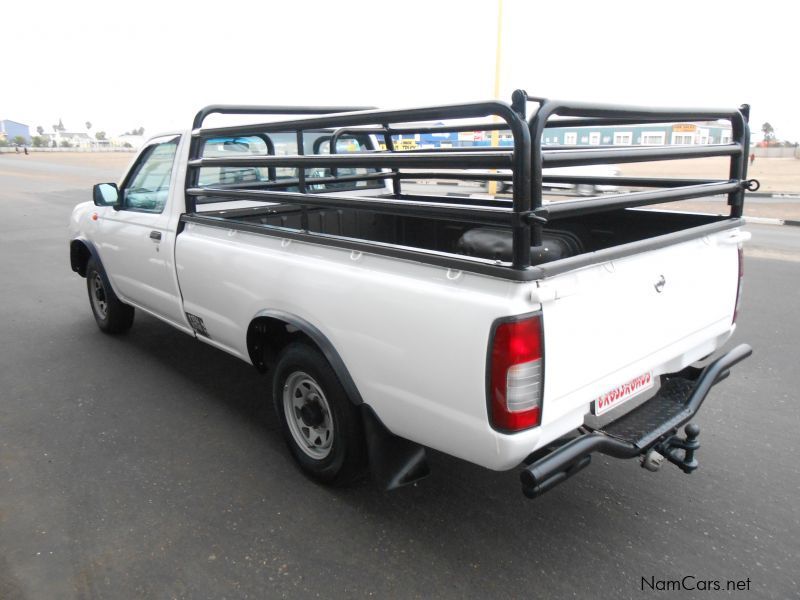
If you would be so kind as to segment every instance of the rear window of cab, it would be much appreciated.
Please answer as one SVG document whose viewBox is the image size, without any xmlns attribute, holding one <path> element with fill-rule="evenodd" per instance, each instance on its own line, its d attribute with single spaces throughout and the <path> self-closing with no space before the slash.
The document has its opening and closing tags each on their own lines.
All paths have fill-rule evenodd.
<svg viewBox="0 0 800 600">
<path fill-rule="evenodd" d="M 200 168 L 198 185 L 204 187 L 235 187 L 239 184 L 248 184 L 248 190 L 262 182 L 265 188 L 278 191 L 298 192 L 299 169 L 294 167 L 216 166 Z M 234 137 L 209 138 L 205 140 L 202 152 L 202 158 L 216 158 L 246 156 L 282 156 L 298 154 L 297 135 L 292 132 Z M 305 168 L 306 187 L 308 192 L 343 191 L 384 187 L 382 180 L 352 181 L 329 181 L 314 183 L 315 179 L 367 174 L 378 172 L 373 168 L 339 168 L 334 171 L 326 167 Z M 330 154 L 330 134 L 304 131 L 302 153 L 307 155 L 314 154 Z M 374 150 L 374 145 L 369 136 L 343 136 L 337 140 L 336 153 L 341 154 Z M 285 186 L 273 185 L 285 181 Z"/>
</svg>

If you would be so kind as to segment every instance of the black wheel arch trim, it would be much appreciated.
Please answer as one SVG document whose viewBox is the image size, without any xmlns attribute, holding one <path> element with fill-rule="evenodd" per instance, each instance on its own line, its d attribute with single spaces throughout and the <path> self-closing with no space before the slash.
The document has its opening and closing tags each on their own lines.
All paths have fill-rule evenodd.
<svg viewBox="0 0 800 600">
<path fill-rule="evenodd" d="M 88 251 L 90 258 L 94 258 L 100 264 L 100 260 L 96 248 L 92 242 L 83 238 L 74 238 L 70 240 L 70 265 L 73 272 L 78 273 L 81 277 L 86 277 L 86 266 L 88 259 L 85 264 L 81 259 L 80 252 L 81 246 Z"/>
<path fill-rule="evenodd" d="M 331 366 L 352 402 L 357 405 L 364 404 L 363 399 L 343 360 L 329 339 L 324 335 L 320 329 L 302 317 L 281 310 L 265 309 L 256 313 L 251 320 L 251 324 L 255 319 L 266 317 L 281 320 L 305 334 L 315 343 Z"/>
<path fill-rule="evenodd" d="M 77 251 L 73 249 L 82 244 L 88 251 L 90 255 L 89 260 L 93 258 L 99 267 L 99 271 L 103 281 L 104 285 L 111 289 L 118 298 L 120 297 L 113 285 L 106 272 L 104 266 L 97 250 L 93 242 L 84 238 L 75 238 L 70 241 L 70 260 L 72 270 L 85 278 L 86 276 L 86 268 L 88 261 L 82 266 L 78 262 Z"/>
</svg>

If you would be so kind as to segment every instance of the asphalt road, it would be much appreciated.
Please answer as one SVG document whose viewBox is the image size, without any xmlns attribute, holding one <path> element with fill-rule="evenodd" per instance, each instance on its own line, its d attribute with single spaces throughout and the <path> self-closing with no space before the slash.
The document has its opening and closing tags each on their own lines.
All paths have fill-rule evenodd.
<svg viewBox="0 0 800 600">
<path fill-rule="evenodd" d="M 115 180 L 118 173 L 92 171 L 62 175 L 3 172 L 0 159 L 0 512 L 0 596 L 3 600 L 79 598 L 256 598 L 277 597 L 568 598 L 714 597 L 725 593 L 642 591 L 642 579 L 742 580 L 750 588 L 735 597 L 798 598 L 800 571 L 800 494 L 798 379 L 800 228 L 755 227 L 754 245 L 776 254 L 747 257 L 744 304 L 734 342 L 749 341 L 756 353 L 714 390 L 696 422 L 702 427 L 699 471 L 688 477 L 670 466 L 657 473 L 644 472 L 636 462 L 599 458 L 585 471 L 534 502 L 521 495 L 516 472 L 496 473 L 432 452 L 432 478 L 386 495 L 367 482 L 346 490 L 331 490 L 311 483 L 293 467 L 268 407 L 264 379 L 246 365 L 140 313 L 130 334 L 116 338 L 100 334 L 91 316 L 83 280 L 69 271 L 65 226 L 72 206 L 90 195 L 74 181 Z"/>
</svg>

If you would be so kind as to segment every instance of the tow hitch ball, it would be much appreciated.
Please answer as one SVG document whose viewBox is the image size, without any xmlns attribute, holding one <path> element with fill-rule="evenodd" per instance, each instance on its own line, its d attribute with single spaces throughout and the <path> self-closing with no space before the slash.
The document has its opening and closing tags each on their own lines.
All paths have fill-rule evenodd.
<svg viewBox="0 0 800 600">
<path fill-rule="evenodd" d="M 697 469 L 699 464 L 694 455 L 700 445 L 698 440 L 700 429 L 696 424 L 690 423 L 685 428 L 686 437 L 682 438 L 676 435 L 655 446 L 642 457 L 641 461 L 642 467 L 650 471 L 658 471 L 665 459 L 679 467 L 683 471 L 688 474 Z"/>
</svg>

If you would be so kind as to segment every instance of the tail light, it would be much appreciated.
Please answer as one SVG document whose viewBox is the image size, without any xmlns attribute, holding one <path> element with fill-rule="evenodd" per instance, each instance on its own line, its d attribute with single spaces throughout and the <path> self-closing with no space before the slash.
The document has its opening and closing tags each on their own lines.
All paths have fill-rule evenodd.
<svg viewBox="0 0 800 600">
<path fill-rule="evenodd" d="M 738 248 L 738 283 L 735 306 L 732 323 L 735 323 L 738 315 L 741 301 L 741 294 L 743 282 L 744 267 L 743 250 L 741 244 Z"/>
<path fill-rule="evenodd" d="M 490 348 L 489 411 L 492 425 L 495 429 L 511 432 L 519 431 L 539 425 L 541 420 L 543 369 L 542 342 L 542 323 L 540 314 L 521 320 L 502 322 L 496 327 Z"/>
</svg>

